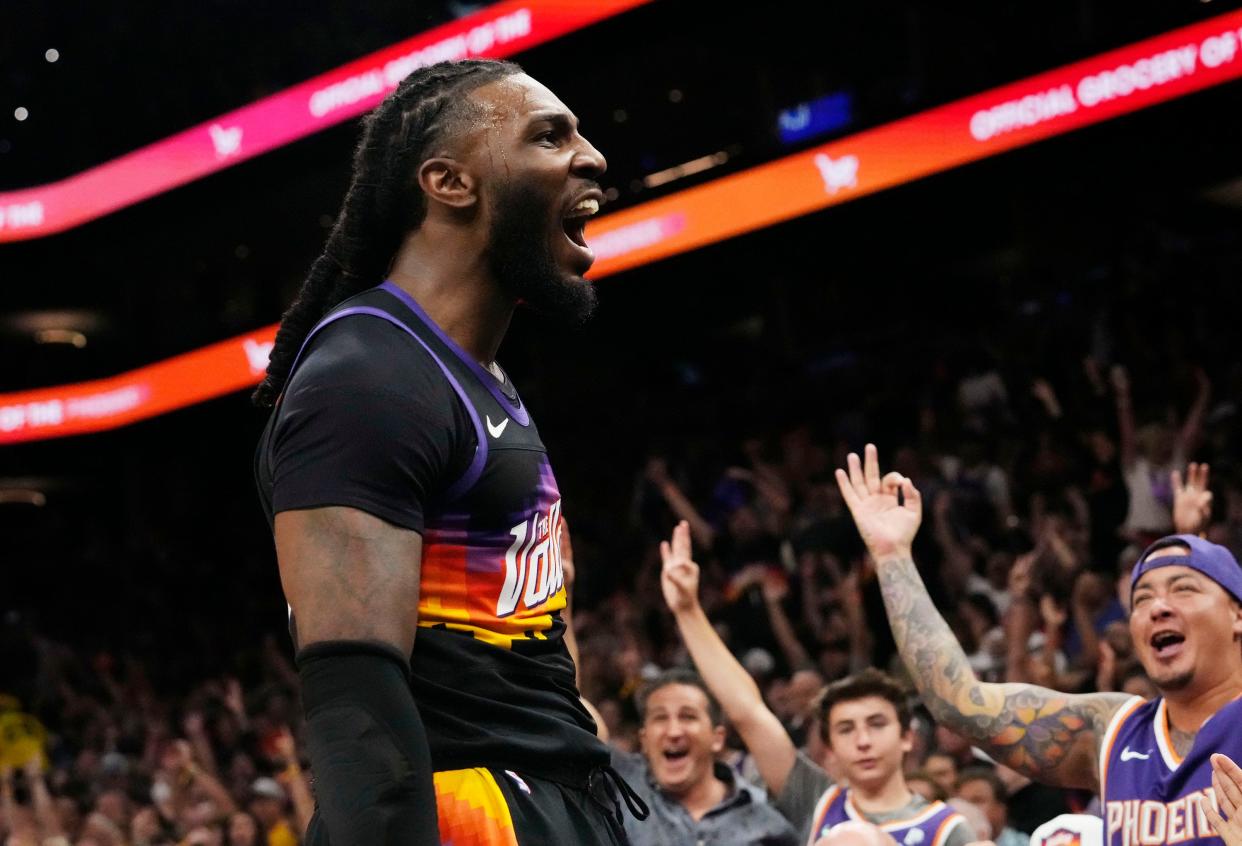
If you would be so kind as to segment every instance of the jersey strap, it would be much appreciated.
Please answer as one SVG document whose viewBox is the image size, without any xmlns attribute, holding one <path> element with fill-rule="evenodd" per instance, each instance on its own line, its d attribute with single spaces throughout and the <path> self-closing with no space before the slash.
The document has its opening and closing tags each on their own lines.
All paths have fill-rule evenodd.
<svg viewBox="0 0 1242 846">
<path fill-rule="evenodd" d="M 319 322 L 308 334 L 290 368 L 287 384 L 312 338 L 325 327 L 343 318 L 358 315 L 372 316 L 385 320 L 410 336 L 431 356 L 463 404 L 470 418 L 476 434 L 476 450 L 471 463 L 463 474 L 445 492 L 445 500 L 451 502 L 470 490 L 481 475 L 487 458 L 487 440 L 483 425 L 476 410 L 458 380 L 436 353 L 415 331 L 393 314 L 379 308 L 368 306 L 354 306 L 332 313 Z"/>
</svg>

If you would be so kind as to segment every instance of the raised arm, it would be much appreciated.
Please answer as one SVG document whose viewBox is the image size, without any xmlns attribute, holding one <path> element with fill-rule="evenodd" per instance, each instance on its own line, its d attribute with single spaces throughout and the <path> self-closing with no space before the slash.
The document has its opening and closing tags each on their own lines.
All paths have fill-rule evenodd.
<svg viewBox="0 0 1242 846">
<path fill-rule="evenodd" d="M 308 754 L 315 774 L 317 798 L 322 819 L 334 844 L 439 844 L 429 747 L 408 683 L 409 659 L 415 638 L 422 540 L 418 532 L 398 527 L 358 509 L 337 506 L 279 512 L 274 522 L 281 581 L 296 622 Z"/>
<path fill-rule="evenodd" d="M 718 635 L 699 603 L 699 566 L 693 561 L 689 525 L 683 520 L 674 530 L 671 541 L 660 543 L 663 566 L 661 584 L 666 603 L 672 612 L 688 651 L 705 682 L 716 698 L 753 757 L 763 780 L 773 795 L 780 795 L 796 759 L 796 748 L 779 720 L 767 707 L 756 684 Z"/>
<path fill-rule="evenodd" d="M 696 541 L 705 548 L 711 548 L 715 540 L 715 531 L 669 474 L 665 460 L 661 458 L 654 458 L 649 460 L 645 470 L 645 476 L 659 491 L 666 503 L 678 519 L 687 523 L 690 527 Z"/>
<path fill-rule="evenodd" d="M 314 800 L 306 777 L 302 770 L 297 748 L 293 735 L 287 727 L 282 727 L 276 739 L 276 749 L 284 764 L 284 768 L 277 778 L 288 792 L 294 808 L 298 838 L 304 841 L 314 810 Z"/>
<path fill-rule="evenodd" d="M 1201 368 L 1196 368 L 1195 376 L 1197 387 L 1195 399 L 1189 409 L 1178 435 L 1178 445 L 1183 454 L 1188 457 L 1198 446 L 1211 395 L 1211 383 L 1205 371 Z"/>
<path fill-rule="evenodd" d="M 1137 449 L 1134 414 L 1131 401 L 1130 385 L 1128 373 L 1122 365 L 1114 365 L 1110 371 L 1110 378 L 1114 391 L 1118 422 L 1119 446 L 1120 458 L 1123 468 L 1130 468 L 1137 456 Z"/>
<path fill-rule="evenodd" d="M 995 759 L 1043 783 L 1096 790 L 1098 744 L 1110 718 L 1129 697 L 1112 694 L 1069 695 L 1028 684 L 987 684 L 977 680 L 959 643 L 933 604 L 911 557 L 911 545 L 922 518 L 922 500 L 911 481 L 895 472 L 881 478 L 875 446 L 866 445 L 864 465 L 854 453 L 848 457 L 849 472 L 838 469 L 836 475 L 843 497 L 877 566 L 880 585 L 896 644 L 925 702 L 935 719 L 987 750 Z"/>
<path fill-rule="evenodd" d="M 813 668 L 813 663 L 805 648 L 799 639 L 784 609 L 783 602 L 788 593 L 788 587 L 785 581 L 775 577 L 769 573 L 765 573 L 760 582 L 762 594 L 771 629 L 789 666 L 794 670 Z"/>
</svg>

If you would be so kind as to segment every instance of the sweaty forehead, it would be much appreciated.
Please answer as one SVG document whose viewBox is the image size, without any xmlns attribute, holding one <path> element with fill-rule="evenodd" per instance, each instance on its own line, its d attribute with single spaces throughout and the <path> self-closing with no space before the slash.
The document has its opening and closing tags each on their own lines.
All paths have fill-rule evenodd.
<svg viewBox="0 0 1242 846">
<path fill-rule="evenodd" d="M 496 128 L 507 123 L 523 124 L 536 113 L 557 112 L 568 114 L 570 110 L 547 87 L 525 74 L 515 74 L 489 83 L 470 92 L 470 98 L 481 107 L 491 125 Z"/>
</svg>

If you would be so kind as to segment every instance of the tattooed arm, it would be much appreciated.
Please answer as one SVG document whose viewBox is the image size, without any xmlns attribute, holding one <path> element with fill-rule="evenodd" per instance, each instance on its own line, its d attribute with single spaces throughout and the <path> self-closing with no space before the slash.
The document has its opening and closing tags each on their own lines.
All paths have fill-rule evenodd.
<svg viewBox="0 0 1242 846">
<path fill-rule="evenodd" d="M 911 544 L 921 521 L 921 497 L 909 479 L 891 472 L 881 480 L 875 447 L 867 444 L 864 467 L 856 454 L 848 456 L 849 472 L 836 470 L 838 483 L 857 526 L 877 566 L 881 590 L 897 646 L 929 710 L 938 721 L 975 742 L 997 760 L 1041 782 L 1066 787 L 1097 788 L 1099 742 L 1113 714 L 1130 698 L 1119 694 L 1071 695 L 1028 684 L 987 684 L 977 680 L 958 641 L 933 604 L 911 558 Z"/>
</svg>

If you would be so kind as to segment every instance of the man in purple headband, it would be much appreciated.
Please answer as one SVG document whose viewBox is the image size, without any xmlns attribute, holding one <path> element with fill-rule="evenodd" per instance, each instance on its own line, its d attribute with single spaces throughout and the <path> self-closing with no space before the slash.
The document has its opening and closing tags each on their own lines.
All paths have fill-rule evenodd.
<svg viewBox="0 0 1242 846">
<path fill-rule="evenodd" d="M 1218 830 L 1227 831 L 1226 846 L 1242 846 L 1206 809 L 1219 804 L 1231 818 L 1239 806 L 1227 793 L 1239 790 L 1233 779 L 1213 781 L 1212 758 L 1242 760 L 1242 570 L 1229 550 L 1188 533 L 1162 538 L 1141 555 L 1132 575 L 1130 629 L 1139 659 L 1161 695 L 1151 701 L 1114 693 L 1068 694 L 1028 684 L 986 684 L 976 678 L 958 641 L 933 605 L 912 558 L 911 547 L 922 518 L 922 499 L 910 480 L 895 472 L 881 476 L 875 446 L 867 445 L 864 461 L 852 453 L 836 480 L 874 562 L 895 640 L 928 708 L 939 722 L 972 740 L 1000 762 L 1047 784 L 1096 790 L 1103 800 L 1106 846 L 1221 846 Z"/>
</svg>

